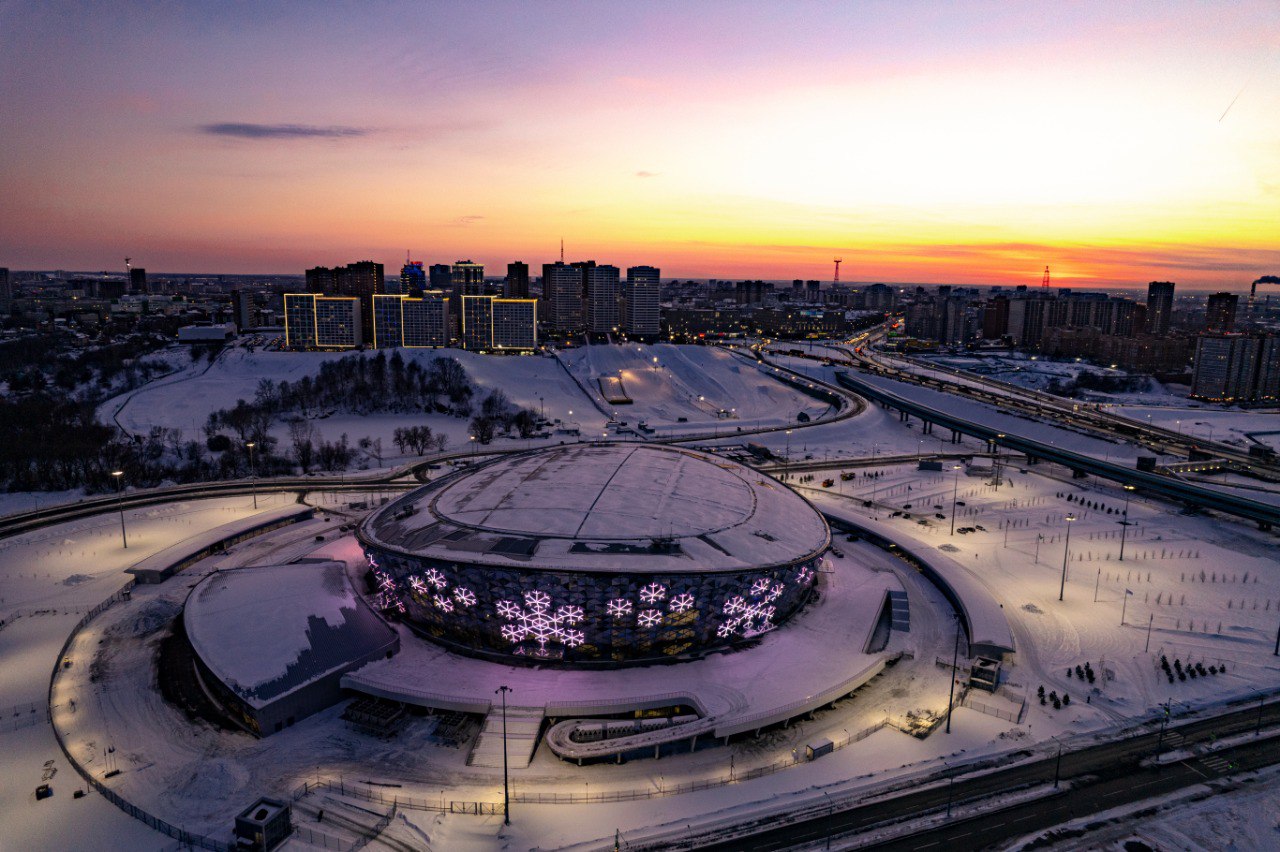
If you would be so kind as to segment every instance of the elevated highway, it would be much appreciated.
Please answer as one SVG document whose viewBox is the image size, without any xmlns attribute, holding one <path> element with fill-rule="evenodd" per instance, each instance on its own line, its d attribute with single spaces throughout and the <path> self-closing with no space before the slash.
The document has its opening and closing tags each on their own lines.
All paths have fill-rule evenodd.
<svg viewBox="0 0 1280 852">
<path fill-rule="evenodd" d="M 1039 460 L 1051 461 L 1069 468 L 1079 475 L 1094 475 L 1125 485 L 1131 485 L 1149 494 L 1184 503 L 1189 506 L 1217 511 L 1256 522 L 1262 530 L 1271 530 L 1280 520 L 1280 507 L 1255 500 L 1207 488 L 1159 474 L 1129 468 L 1116 463 L 1069 451 L 1047 443 L 1009 433 L 947 413 L 927 404 L 915 401 L 844 371 L 836 371 L 836 381 L 844 388 L 901 413 L 906 417 L 914 416 L 930 426 L 941 426 L 955 433 L 981 439 L 993 449 L 1002 448 L 1025 454 L 1029 463 Z"/>
</svg>

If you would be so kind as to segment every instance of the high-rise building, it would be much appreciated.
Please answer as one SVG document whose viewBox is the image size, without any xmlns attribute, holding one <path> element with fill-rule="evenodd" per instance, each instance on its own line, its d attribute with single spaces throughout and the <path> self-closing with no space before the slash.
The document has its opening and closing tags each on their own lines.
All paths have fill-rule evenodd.
<svg viewBox="0 0 1280 852">
<path fill-rule="evenodd" d="M 233 291 L 233 305 L 237 328 L 241 334 L 257 326 L 257 317 L 256 296 L 255 292 L 246 288 L 240 288 Z"/>
<path fill-rule="evenodd" d="M 649 266 L 635 266 L 627 268 L 627 276 L 622 295 L 623 310 L 622 327 L 627 334 L 641 338 L 656 338 L 660 331 L 660 269 Z"/>
<path fill-rule="evenodd" d="M 372 296 L 385 293 L 384 269 L 383 264 L 367 261 L 360 261 L 336 268 L 318 267 L 306 269 L 306 291 L 310 294 L 332 296 L 350 296 L 360 300 L 361 335 L 363 340 L 371 340 L 373 335 L 373 307 Z"/>
<path fill-rule="evenodd" d="M 443 292 L 426 290 L 415 296 L 404 294 L 374 295 L 374 333 L 373 344 L 375 348 L 387 348 L 404 347 L 408 348 L 443 347 L 449 344 L 447 305 L 447 299 Z"/>
<path fill-rule="evenodd" d="M 13 292 L 9 269 L 0 267 L 0 310 L 8 311 L 12 304 Z"/>
<path fill-rule="evenodd" d="M 1148 287 L 1147 308 L 1147 333 L 1160 336 L 1169 334 L 1173 308 L 1175 284 L 1171 282 L 1150 282 Z"/>
<path fill-rule="evenodd" d="M 452 267 L 448 264 L 432 264 L 429 269 L 429 289 L 444 292 L 449 292 L 452 288 Z"/>
<path fill-rule="evenodd" d="M 526 352 L 534 350 L 537 345 L 537 299 L 493 298 L 492 319 L 493 324 L 492 343 L 494 351 L 501 352 L 505 351 Z"/>
<path fill-rule="evenodd" d="M 588 332 L 595 334 L 606 334 L 619 332 L 620 327 L 619 299 L 621 294 L 620 281 L 620 270 L 615 265 L 603 264 L 585 268 L 586 317 Z"/>
<path fill-rule="evenodd" d="M 401 271 L 400 278 L 399 294 L 404 295 L 417 296 L 428 289 L 426 275 L 422 261 L 416 261 L 406 258 L 406 262 Z"/>
<path fill-rule="evenodd" d="M 451 266 L 451 281 L 454 294 L 458 296 L 484 295 L 484 266 L 469 260 L 458 260 Z"/>
<path fill-rule="evenodd" d="M 133 267 L 129 269 L 130 285 L 130 293 L 144 295 L 149 294 L 147 275 L 145 268 L 137 267 Z"/>
<path fill-rule="evenodd" d="M 300 294 L 284 294 L 286 348 L 306 350 L 315 349 L 348 349 L 360 346 L 363 341 L 362 331 L 361 300 L 355 297 L 339 296 L 322 296 L 310 293 Z"/>
<path fill-rule="evenodd" d="M 576 334 L 584 329 L 583 304 L 583 270 L 576 266 L 570 266 L 559 261 L 552 264 L 544 264 L 542 270 L 542 297 L 547 310 L 546 322 L 552 331 L 564 334 Z"/>
<path fill-rule="evenodd" d="M 1209 296 L 1206 305 L 1206 311 L 1205 330 L 1209 332 L 1230 332 L 1234 330 L 1235 321 L 1239 297 L 1235 294 L 1224 292 L 1219 292 Z"/>
<path fill-rule="evenodd" d="M 476 351 L 489 351 L 493 344 L 493 297 L 481 295 L 465 295 L 461 297 L 462 309 L 461 342 L 464 349 Z"/>
<path fill-rule="evenodd" d="M 529 281 L 529 268 L 527 262 L 515 261 L 508 264 L 506 277 L 503 289 L 503 296 L 509 298 L 528 299 L 530 294 Z"/>
<path fill-rule="evenodd" d="M 335 294 L 337 285 L 336 270 L 332 268 L 319 266 L 305 270 L 306 292 L 313 294 Z"/>
<path fill-rule="evenodd" d="M 510 299 L 494 296 L 463 296 L 463 309 L 462 340 L 464 348 L 477 351 L 502 352 L 531 352 L 537 346 L 537 299 Z"/>
<path fill-rule="evenodd" d="M 999 339 L 1008 333 L 1009 327 L 1009 310 L 1010 300 L 1005 296 L 997 296 L 987 301 L 983 309 L 982 328 L 982 335 L 984 339 L 991 340 Z"/>
<path fill-rule="evenodd" d="M 1191 396 L 1217 402 L 1274 402 L 1280 398 L 1280 336 L 1264 334 L 1243 335 L 1239 334 L 1211 333 L 1200 335 L 1197 339 Z"/>
</svg>

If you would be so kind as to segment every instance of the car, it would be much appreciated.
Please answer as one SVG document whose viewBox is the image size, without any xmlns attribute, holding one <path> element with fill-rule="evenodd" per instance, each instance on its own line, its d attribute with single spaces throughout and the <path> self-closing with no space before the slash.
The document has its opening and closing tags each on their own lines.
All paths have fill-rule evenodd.
<svg viewBox="0 0 1280 852">
<path fill-rule="evenodd" d="M 978 531 L 983 531 L 983 532 L 987 531 L 986 528 L 980 525 L 975 525 L 975 529 Z"/>
<path fill-rule="evenodd" d="M 928 520 L 926 519 L 920 519 L 916 522 L 920 525 L 924 526 L 928 526 L 929 524 Z"/>
<path fill-rule="evenodd" d="M 943 510 L 944 506 L 935 504 L 933 507 L 934 509 L 939 511 Z"/>
<path fill-rule="evenodd" d="M 957 532 L 961 534 L 967 534 L 968 530 L 965 528 L 959 528 L 958 527 Z"/>
<path fill-rule="evenodd" d="M 906 509 L 910 509 L 912 508 L 912 504 L 904 504 L 903 508 Z"/>
<path fill-rule="evenodd" d="M 851 542 L 856 542 L 860 541 L 860 536 L 856 534 L 847 534 L 846 541 Z"/>
<path fill-rule="evenodd" d="M 840 558 L 844 558 L 844 553 L 840 550 L 838 548 L 832 547 L 831 552 L 835 557 Z"/>
<path fill-rule="evenodd" d="M 891 516 L 892 517 L 899 517 L 903 515 L 904 514 L 900 511 L 894 511 Z"/>
<path fill-rule="evenodd" d="M 939 520 L 945 520 L 946 518 L 944 514 L 940 513 L 935 513 L 935 518 Z"/>
<path fill-rule="evenodd" d="M 962 507 L 967 505 L 965 501 L 956 501 L 955 505 L 959 506 L 963 506 Z"/>
</svg>

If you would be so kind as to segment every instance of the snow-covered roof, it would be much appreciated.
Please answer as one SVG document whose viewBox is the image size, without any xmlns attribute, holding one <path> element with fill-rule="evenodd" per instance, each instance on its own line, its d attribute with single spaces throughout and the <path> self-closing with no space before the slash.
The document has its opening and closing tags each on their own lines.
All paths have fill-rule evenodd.
<svg viewBox="0 0 1280 852">
<path fill-rule="evenodd" d="M 828 545 L 829 533 L 824 519 L 801 496 L 770 478 L 737 463 L 686 449 L 644 444 L 575 444 L 510 456 L 423 487 L 386 506 L 361 525 L 360 536 L 368 544 L 434 558 L 488 564 L 600 571 L 722 571 L 789 563 L 817 555 Z"/>
<path fill-rule="evenodd" d="M 196 654 L 218 678 L 250 704 L 259 708 L 303 685 L 395 642 L 395 634 L 355 593 L 347 579 L 343 562 L 328 561 L 241 569 L 213 573 L 194 588 L 187 600 L 184 616 L 186 631 Z"/>
</svg>

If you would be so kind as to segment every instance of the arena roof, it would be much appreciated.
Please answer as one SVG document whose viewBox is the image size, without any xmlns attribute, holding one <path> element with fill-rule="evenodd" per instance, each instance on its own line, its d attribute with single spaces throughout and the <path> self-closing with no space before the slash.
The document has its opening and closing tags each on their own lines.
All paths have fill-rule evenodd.
<svg viewBox="0 0 1280 852">
<path fill-rule="evenodd" d="M 194 650 L 217 677 L 249 704 L 260 708 L 290 692 L 395 641 L 395 633 L 357 596 L 346 578 L 344 563 L 327 561 L 230 570 L 214 573 L 197 585 L 188 597 L 184 613 L 185 626 Z"/>
<path fill-rule="evenodd" d="M 820 553 L 830 541 L 824 518 L 797 493 L 764 475 L 736 463 L 691 450 L 648 444 L 577 444 L 505 457 L 427 485 L 388 505 L 362 525 L 361 535 L 369 544 L 446 561 L 570 570 L 686 572 L 734 570 L 794 562 Z"/>
</svg>

